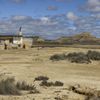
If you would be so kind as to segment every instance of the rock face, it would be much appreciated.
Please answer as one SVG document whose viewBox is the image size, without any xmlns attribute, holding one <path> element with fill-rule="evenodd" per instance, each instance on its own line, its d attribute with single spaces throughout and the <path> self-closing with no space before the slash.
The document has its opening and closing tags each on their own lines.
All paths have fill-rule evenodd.
<svg viewBox="0 0 100 100">
<path fill-rule="evenodd" d="M 68 37 L 64 37 L 60 38 L 57 40 L 59 43 L 70 44 L 88 44 L 86 45 L 91 44 L 100 44 L 100 38 L 97 38 L 91 35 L 91 33 L 85 32 L 84 33 L 73 35 L 75 36 Z"/>
</svg>

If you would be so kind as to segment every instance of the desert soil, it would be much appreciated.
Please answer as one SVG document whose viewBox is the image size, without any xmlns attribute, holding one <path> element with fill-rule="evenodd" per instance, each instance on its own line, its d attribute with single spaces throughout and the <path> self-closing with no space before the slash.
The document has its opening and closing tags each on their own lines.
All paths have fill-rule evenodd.
<svg viewBox="0 0 100 100">
<path fill-rule="evenodd" d="M 60 99 L 55 99 L 55 97 L 60 97 L 65 98 L 61 100 L 84 100 L 84 96 L 71 92 L 73 91 L 68 91 L 68 87 L 71 85 L 79 84 L 83 86 L 86 86 L 91 88 L 95 88 L 99 90 L 100 90 L 100 61 L 93 61 L 92 63 L 88 64 L 81 64 L 71 63 L 68 61 L 56 61 L 54 62 L 49 60 L 49 57 L 54 54 L 64 53 L 75 52 L 86 52 L 89 50 L 93 50 L 91 49 L 74 48 L 68 47 L 70 48 L 64 47 L 57 47 L 55 48 L 41 48 L 39 51 L 37 48 L 33 48 L 24 50 L 23 49 L 11 50 L 0 50 L 0 76 L 9 77 L 13 77 L 17 80 L 15 81 L 22 81 L 24 80 L 31 84 L 35 84 L 36 88 L 41 92 L 38 94 L 24 94 L 20 96 L 13 96 L 5 95 L 7 96 L 1 95 L 0 96 L 0 100 L 58 100 Z M 62 87 L 42 87 L 38 85 L 38 82 L 34 82 L 34 78 L 41 75 L 49 77 L 51 81 L 60 81 L 64 83 L 64 86 Z M 100 49 L 95 49 L 98 51 L 100 51 Z"/>
</svg>

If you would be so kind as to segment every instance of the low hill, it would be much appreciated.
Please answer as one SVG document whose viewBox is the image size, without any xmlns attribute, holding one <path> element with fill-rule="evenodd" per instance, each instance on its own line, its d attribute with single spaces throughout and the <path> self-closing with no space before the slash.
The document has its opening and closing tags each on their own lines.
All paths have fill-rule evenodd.
<svg viewBox="0 0 100 100">
<path fill-rule="evenodd" d="M 93 44 L 100 44 L 100 38 L 96 38 L 95 36 L 91 35 L 91 33 L 85 32 L 84 33 L 73 35 L 75 36 L 66 37 L 62 37 L 56 40 L 58 42 L 62 44 L 88 44 L 86 45 L 90 44 L 92 45 Z"/>
</svg>

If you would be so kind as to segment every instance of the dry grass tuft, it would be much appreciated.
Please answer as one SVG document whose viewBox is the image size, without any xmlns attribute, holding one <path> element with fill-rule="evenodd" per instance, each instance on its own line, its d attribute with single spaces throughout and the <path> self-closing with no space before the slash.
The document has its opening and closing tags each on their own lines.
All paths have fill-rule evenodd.
<svg viewBox="0 0 100 100">
<path fill-rule="evenodd" d="M 15 79 L 13 78 L 8 78 L 5 80 L 0 81 L 0 94 L 7 95 L 20 95 L 20 93 L 14 82 L 15 82 Z"/>
<path fill-rule="evenodd" d="M 16 83 L 16 87 L 20 90 L 32 90 L 37 89 L 33 86 L 35 85 L 32 85 L 28 84 L 24 81 L 20 82 L 18 82 Z"/>
</svg>

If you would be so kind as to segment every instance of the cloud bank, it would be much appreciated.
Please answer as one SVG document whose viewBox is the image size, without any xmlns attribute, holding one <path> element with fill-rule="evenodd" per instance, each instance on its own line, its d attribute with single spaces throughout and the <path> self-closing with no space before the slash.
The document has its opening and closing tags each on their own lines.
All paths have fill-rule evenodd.
<svg viewBox="0 0 100 100">
<path fill-rule="evenodd" d="M 100 13 L 100 0 L 87 0 L 86 4 L 82 6 L 82 9 L 89 12 L 96 13 L 98 13 L 96 12 Z"/>
<path fill-rule="evenodd" d="M 1 19 L 0 22 L 0 29 L 1 33 L 17 33 L 18 30 L 21 25 L 23 33 L 24 34 L 26 34 L 31 35 L 29 34 L 41 36 L 47 38 L 57 38 L 61 36 L 65 36 L 72 35 L 77 33 L 86 32 L 90 32 L 94 35 L 98 37 L 100 37 L 100 13 L 98 13 L 100 8 L 100 0 L 87 0 L 86 4 L 83 6 L 87 7 L 83 10 L 85 11 L 92 12 L 90 15 L 80 16 L 76 15 L 73 11 L 67 12 L 66 14 L 62 14 L 49 16 L 48 17 L 46 16 L 39 18 L 34 18 L 30 16 L 16 15 L 8 17 L 10 18 L 5 19 Z M 17 3 L 25 1 L 23 0 L 11 0 Z M 66 1 L 64 0 L 56 0 L 59 1 Z M 51 6 L 50 10 L 55 8 L 53 8 Z"/>
<path fill-rule="evenodd" d="M 74 14 L 71 14 L 71 16 L 65 16 L 67 15 L 65 14 L 61 15 L 58 15 L 46 17 L 38 18 L 40 19 L 35 19 L 29 16 L 12 16 L 8 19 L 7 20 L 3 19 L 5 20 L 0 20 L 0 26 L 2 33 L 16 33 L 19 27 L 22 26 L 22 30 L 24 34 L 28 34 L 39 35 L 45 37 L 52 38 L 56 38 L 60 36 L 70 35 L 83 32 L 90 32 L 95 35 L 99 37 L 100 37 L 100 24 L 99 19 L 100 21 L 100 15 L 96 16 L 98 15 L 85 16 L 87 17 L 78 16 L 77 20 L 76 17 L 77 16 L 72 16 Z M 67 14 L 70 15 L 69 13 Z M 67 18 L 68 17 L 70 18 Z"/>
</svg>

